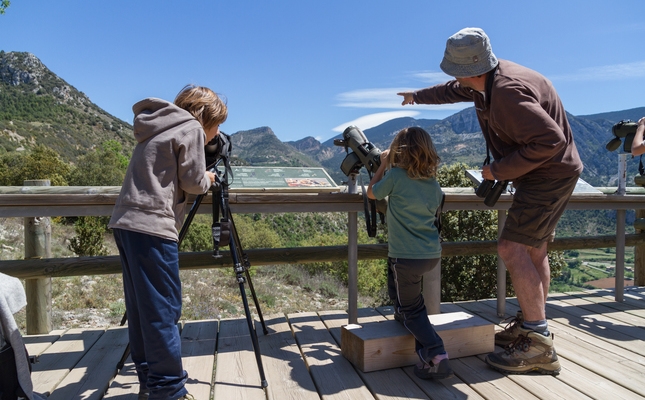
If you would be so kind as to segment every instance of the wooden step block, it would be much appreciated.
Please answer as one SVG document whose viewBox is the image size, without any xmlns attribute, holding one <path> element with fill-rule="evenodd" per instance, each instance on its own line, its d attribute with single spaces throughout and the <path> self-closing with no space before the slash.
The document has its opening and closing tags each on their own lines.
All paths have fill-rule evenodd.
<svg viewBox="0 0 645 400">
<path fill-rule="evenodd" d="M 344 357 L 363 372 L 367 372 L 407 366 L 418 363 L 419 359 L 415 351 L 415 340 L 409 331 L 400 323 L 394 320 L 370 322 L 361 325 L 353 324 L 346 325 L 341 328 L 341 351 Z M 480 317 L 466 312 L 449 313 L 429 315 L 428 318 L 443 341 L 446 350 L 451 359 L 492 352 L 494 348 L 494 325 Z"/>
</svg>

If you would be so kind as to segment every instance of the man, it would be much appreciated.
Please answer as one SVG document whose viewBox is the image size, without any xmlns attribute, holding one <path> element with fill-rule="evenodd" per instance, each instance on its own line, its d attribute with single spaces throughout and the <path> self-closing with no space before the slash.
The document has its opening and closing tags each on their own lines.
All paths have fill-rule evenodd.
<svg viewBox="0 0 645 400">
<path fill-rule="evenodd" d="M 498 60 L 493 52 L 487 35 L 481 28 L 466 28 L 449 37 L 440 67 L 447 74 L 456 78 L 448 82 L 414 92 L 402 92 L 403 104 L 438 104 L 462 102 L 474 102 L 477 116 L 493 162 L 483 166 L 482 177 L 489 180 L 512 181 L 516 192 L 498 243 L 498 252 L 509 271 L 521 309 L 514 322 L 496 336 L 496 345 L 505 346 L 504 351 L 487 355 L 486 362 L 494 368 L 507 373 L 523 373 L 534 371 L 557 375 L 560 367 L 546 319 L 545 307 L 550 283 L 550 268 L 547 255 L 547 243 L 554 238 L 556 225 L 563 212 L 583 168 L 562 103 L 550 81 L 535 71 L 506 60 Z"/>
</svg>

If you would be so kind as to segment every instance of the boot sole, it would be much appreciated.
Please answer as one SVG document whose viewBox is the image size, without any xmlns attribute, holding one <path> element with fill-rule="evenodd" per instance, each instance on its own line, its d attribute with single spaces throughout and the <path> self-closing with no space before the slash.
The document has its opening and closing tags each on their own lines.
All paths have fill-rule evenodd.
<svg viewBox="0 0 645 400">
<path fill-rule="evenodd" d="M 519 367 L 515 367 L 498 365 L 492 362 L 486 356 L 485 362 L 494 369 L 500 372 L 507 374 L 525 374 L 531 372 L 538 372 L 545 375 L 551 375 L 555 376 L 559 374 L 561 370 L 560 363 L 556 360 L 555 362 L 547 364 L 539 364 L 527 366 Z"/>
</svg>

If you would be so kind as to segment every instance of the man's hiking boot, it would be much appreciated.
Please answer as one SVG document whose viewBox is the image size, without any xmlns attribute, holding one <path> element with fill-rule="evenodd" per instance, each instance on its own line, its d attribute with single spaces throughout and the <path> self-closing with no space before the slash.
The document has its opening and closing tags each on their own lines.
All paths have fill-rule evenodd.
<svg viewBox="0 0 645 400">
<path fill-rule="evenodd" d="M 523 314 L 521 310 L 517 312 L 516 317 L 509 317 L 504 321 L 509 321 L 503 330 L 495 334 L 495 345 L 502 347 L 506 346 L 517 339 L 519 330 L 521 327 L 524 320 Z"/>
<path fill-rule="evenodd" d="M 485 360 L 490 366 L 499 371 L 512 374 L 522 374 L 535 371 L 545 374 L 558 375 L 561 369 L 556 352 L 553 345 L 552 336 L 545 336 L 541 333 L 530 330 L 519 328 L 519 334 L 516 340 L 505 347 L 504 351 L 496 353 L 489 353 Z"/>
<path fill-rule="evenodd" d="M 423 361 L 415 365 L 414 369 L 414 373 L 418 378 L 427 380 L 430 379 L 445 379 L 454 376 L 453 370 L 450 365 L 447 353 L 445 353 L 435 356 L 431 361 Z"/>
</svg>

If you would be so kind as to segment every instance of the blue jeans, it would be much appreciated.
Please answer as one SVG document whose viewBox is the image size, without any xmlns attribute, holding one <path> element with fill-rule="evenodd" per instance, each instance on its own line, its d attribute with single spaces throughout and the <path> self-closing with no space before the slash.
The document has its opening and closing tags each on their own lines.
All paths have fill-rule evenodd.
<svg viewBox="0 0 645 400">
<path fill-rule="evenodd" d="M 403 324 L 415 338 L 415 349 L 421 360 L 425 362 L 430 362 L 434 356 L 444 353 L 445 351 L 443 342 L 428 319 L 427 311 L 422 294 L 422 276 L 437 266 L 441 259 L 414 259 L 388 258 L 388 289 L 389 295 L 394 301 L 395 310 L 402 316 Z"/>
<path fill-rule="evenodd" d="M 177 325 L 181 312 L 181 284 L 179 276 L 178 247 L 176 242 L 151 235 L 120 229 L 113 229 L 114 235 L 121 259 L 131 356 L 136 368 L 141 388 L 148 388 L 150 392 L 150 399 L 176 399 L 186 394 L 185 383 L 188 375 L 181 364 L 181 341 Z"/>
</svg>

